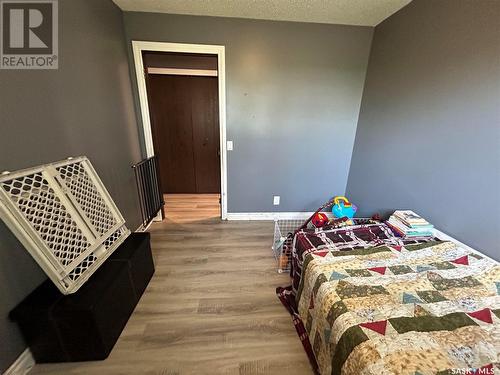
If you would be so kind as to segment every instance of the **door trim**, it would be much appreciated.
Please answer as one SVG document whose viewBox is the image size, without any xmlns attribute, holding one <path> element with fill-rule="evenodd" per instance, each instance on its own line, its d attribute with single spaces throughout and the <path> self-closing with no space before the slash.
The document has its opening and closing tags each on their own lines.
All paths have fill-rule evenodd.
<svg viewBox="0 0 500 375">
<path fill-rule="evenodd" d="M 216 77 L 218 74 L 217 70 L 212 70 L 190 69 L 168 68 L 160 68 L 150 67 L 146 69 L 148 74 L 167 75 L 176 75 L 199 76 L 203 76 Z"/>
<path fill-rule="evenodd" d="M 145 51 L 170 52 L 208 54 L 215 54 L 218 58 L 218 88 L 219 110 L 220 148 L 221 152 L 220 158 L 221 178 L 221 219 L 227 220 L 227 160 L 226 137 L 226 98 L 225 75 L 225 46 L 219 45 L 186 44 L 162 42 L 139 41 L 133 40 L 132 45 L 133 53 L 141 113 L 144 141 L 147 157 L 154 156 L 154 149 L 147 94 L 142 52 Z"/>
</svg>

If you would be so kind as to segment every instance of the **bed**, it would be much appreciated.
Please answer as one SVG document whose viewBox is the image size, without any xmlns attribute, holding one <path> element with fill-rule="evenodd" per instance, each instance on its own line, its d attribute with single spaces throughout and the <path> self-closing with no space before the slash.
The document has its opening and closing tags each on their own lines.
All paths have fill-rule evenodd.
<svg viewBox="0 0 500 375">
<path fill-rule="evenodd" d="M 293 249 L 292 286 L 277 289 L 278 296 L 292 315 L 295 327 L 316 373 L 353 375 L 364 374 L 490 374 L 499 373 L 500 339 L 500 267 L 498 263 L 464 246 L 430 237 L 406 239 L 397 236 L 383 222 L 371 222 L 343 228 L 327 228 L 323 230 L 301 230 L 295 234 Z"/>
<path fill-rule="evenodd" d="M 320 229 L 308 228 L 304 228 L 296 232 L 293 240 L 291 270 L 292 286 L 295 293 L 301 280 L 302 268 L 305 256 L 312 253 L 320 254 L 325 251 L 345 251 L 357 249 L 364 249 L 383 244 L 390 246 L 400 247 L 404 245 L 426 242 L 435 239 L 430 237 L 423 237 L 403 238 L 399 236 L 386 224 L 376 219 L 369 219 L 354 219 L 353 224 L 340 227 L 334 225 L 326 226 Z"/>
</svg>

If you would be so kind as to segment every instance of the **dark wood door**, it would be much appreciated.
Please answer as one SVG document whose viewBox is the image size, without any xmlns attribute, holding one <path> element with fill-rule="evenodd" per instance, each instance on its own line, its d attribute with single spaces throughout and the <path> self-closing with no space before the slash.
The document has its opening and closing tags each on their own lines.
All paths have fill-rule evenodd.
<svg viewBox="0 0 500 375">
<path fill-rule="evenodd" d="M 218 105 L 218 77 L 187 76 L 174 75 L 148 74 L 147 82 L 155 152 L 159 156 L 160 172 L 164 193 L 220 193 L 220 188 L 219 124 Z"/>
</svg>

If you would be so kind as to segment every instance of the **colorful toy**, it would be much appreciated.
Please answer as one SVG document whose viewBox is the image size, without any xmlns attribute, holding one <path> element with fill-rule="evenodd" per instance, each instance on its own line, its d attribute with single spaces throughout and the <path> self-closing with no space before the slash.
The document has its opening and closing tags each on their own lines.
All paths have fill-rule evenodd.
<svg viewBox="0 0 500 375">
<path fill-rule="evenodd" d="M 328 225 L 333 227 L 334 228 L 339 228 L 354 225 L 354 221 L 351 219 L 347 217 L 343 217 L 341 218 L 336 218 L 330 219 Z"/>
<path fill-rule="evenodd" d="M 325 214 L 321 212 L 318 212 L 313 216 L 312 221 L 311 219 L 313 225 L 317 228 L 323 227 L 325 225 L 329 222 L 329 219 L 326 214 Z"/>
<path fill-rule="evenodd" d="M 335 217 L 340 218 L 345 217 L 349 218 L 353 218 L 357 210 L 357 208 L 354 204 L 350 203 L 348 199 L 346 197 L 342 196 L 338 196 L 334 198 L 334 204 L 332 208 L 332 212 Z"/>
</svg>

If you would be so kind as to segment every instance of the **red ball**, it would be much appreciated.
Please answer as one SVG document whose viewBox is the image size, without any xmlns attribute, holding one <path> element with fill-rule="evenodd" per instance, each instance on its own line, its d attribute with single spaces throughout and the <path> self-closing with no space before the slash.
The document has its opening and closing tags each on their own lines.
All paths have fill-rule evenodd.
<svg viewBox="0 0 500 375">
<path fill-rule="evenodd" d="M 312 224 L 317 228 L 323 227 L 325 225 L 329 222 L 329 220 L 326 214 L 320 212 L 315 214 L 312 219 Z"/>
</svg>

